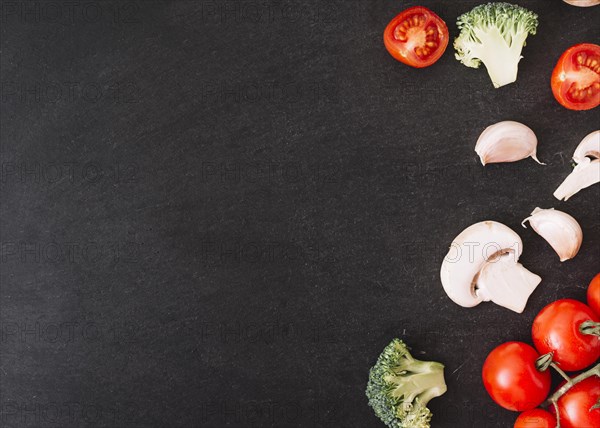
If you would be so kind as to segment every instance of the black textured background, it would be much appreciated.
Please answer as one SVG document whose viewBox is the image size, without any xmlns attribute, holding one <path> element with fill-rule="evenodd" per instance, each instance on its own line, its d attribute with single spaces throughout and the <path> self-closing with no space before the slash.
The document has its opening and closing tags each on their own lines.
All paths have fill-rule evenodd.
<svg viewBox="0 0 600 428">
<path fill-rule="evenodd" d="M 393 61 L 382 46 L 382 30 L 395 13 L 417 2 L 351 0 L 339 1 L 54 1 L 2 1 L 1 32 L 1 304 L 0 426 L 11 427 L 381 427 L 363 396 L 369 368 L 392 337 L 404 338 L 419 357 L 445 363 L 448 394 L 431 402 L 434 427 L 511 427 L 516 415 L 492 404 L 479 379 L 483 359 L 493 347 L 507 340 L 528 340 L 533 316 L 547 303 L 562 297 L 584 299 L 587 283 L 600 269 L 600 185 L 584 191 L 562 204 L 551 194 L 570 171 L 570 156 L 581 139 L 600 124 L 600 110 L 571 113 L 554 101 L 548 79 L 556 60 L 568 46 L 581 42 L 599 42 L 600 7 L 580 10 L 557 0 L 522 0 L 520 4 L 540 13 L 539 35 L 528 39 L 516 84 L 494 90 L 485 70 L 468 69 L 455 60 L 451 48 L 429 69 L 415 70 Z M 523 264 L 544 278 L 522 316 L 489 303 L 467 310 L 449 301 L 440 284 L 439 268 L 449 242 L 469 224 L 488 219 L 504 222 L 524 238 Z M 473 150 L 478 135 L 488 124 L 509 119 L 521 121 L 537 132 L 542 167 L 531 160 L 482 168 Z M 579 219 L 586 237 L 577 259 L 562 264 L 544 240 L 519 224 L 536 206 L 561 208 Z M 480 1 L 422 1 L 445 19 L 456 37 L 455 19 Z"/>
</svg>

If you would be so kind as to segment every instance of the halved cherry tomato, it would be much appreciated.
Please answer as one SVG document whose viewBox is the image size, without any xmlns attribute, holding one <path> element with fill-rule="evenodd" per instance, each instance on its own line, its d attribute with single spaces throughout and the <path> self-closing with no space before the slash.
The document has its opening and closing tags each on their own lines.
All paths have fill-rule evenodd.
<svg viewBox="0 0 600 428">
<path fill-rule="evenodd" d="M 516 421 L 515 420 L 514 428 L 556 428 L 556 419 L 554 415 L 544 410 L 540 409 L 534 409 L 532 410 L 526 411 L 520 414 Z"/>
<path fill-rule="evenodd" d="M 600 273 L 598 273 L 592 280 L 589 285 L 587 292 L 587 300 L 588 304 L 594 311 L 600 317 Z"/>
<path fill-rule="evenodd" d="M 551 85 L 553 93 L 558 102 L 565 107 L 572 110 L 588 110 L 597 107 L 600 103 L 600 46 L 588 43 L 583 43 L 571 47 L 565 51 L 558 61 L 552 74 Z"/>
<path fill-rule="evenodd" d="M 551 377 L 549 370 L 541 372 L 536 369 L 536 360 L 539 356 L 538 352 L 531 346 L 522 342 L 507 342 L 494 349 L 488 356 L 483 366 L 482 373 L 484 386 L 491 397 L 497 404 L 509 410 L 522 411 L 534 409 L 545 400 L 550 389 Z"/>
<path fill-rule="evenodd" d="M 588 427 L 593 428 L 600 427 L 600 408 L 591 409 L 598 403 L 600 396 L 600 378 L 596 376 L 592 376 L 576 384 L 563 395 L 558 401 L 558 407 L 559 411 L 561 428 L 584 428 Z"/>
<path fill-rule="evenodd" d="M 590 307 L 581 302 L 571 299 L 561 299 L 550 304 L 543 308 L 534 320 L 532 327 L 532 335 L 534 344 L 537 350 L 542 354 L 553 352 L 553 361 L 557 363 L 562 370 L 569 371 L 575 371 L 583 369 L 594 363 L 600 356 L 600 337 L 584 334 L 580 330 L 580 325 L 585 321 L 599 322 L 599 318 Z"/>
<path fill-rule="evenodd" d="M 384 32 L 384 43 L 389 53 L 397 60 L 413 67 L 420 68 L 430 66 L 440 58 L 446 49 L 449 39 L 448 29 L 444 21 L 432 11 L 424 7 L 416 6 L 405 10 L 390 21 Z"/>
</svg>

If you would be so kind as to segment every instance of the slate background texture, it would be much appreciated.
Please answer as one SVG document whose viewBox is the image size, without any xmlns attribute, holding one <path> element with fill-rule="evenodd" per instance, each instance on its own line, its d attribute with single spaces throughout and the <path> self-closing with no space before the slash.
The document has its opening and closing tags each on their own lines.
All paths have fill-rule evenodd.
<svg viewBox="0 0 600 428">
<path fill-rule="evenodd" d="M 367 373 L 384 346 L 395 336 L 410 344 L 416 357 L 445 363 L 448 393 L 432 401 L 433 427 L 508 427 L 517 416 L 494 405 L 481 384 L 480 370 L 488 351 L 506 340 L 530 341 L 530 323 L 541 308 L 557 298 L 584 299 L 587 283 L 600 269 L 600 185 L 584 191 L 562 204 L 551 194 L 571 170 L 570 157 L 582 138 L 600 125 L 600 110 L 572 113 L 554 101 L 548 79 L 561 52 L 577 42 L 600 42 L 600 8 L 573 8 L 558 0 L 523 0 L 518 3 L 540 14 L 539 34 L 528 39 L 517 82 L 495 91 L 485 71 L 466 68 L 454 59 L 451 46 L 435 66 L 417 71 L 394 61 L 383 48 L 382 31 L 390 19 L 413 2 L 351 0 L 341 1 L 59 1 L 2 1 L 1 40 L 1 302 L 0 425 L 12 427 L 382 427 L 365 402 Z M 441 288 L 438 269 L 451 240 L 469 224 L 488 219 L 498 220 L 518 231 L 524 242 L 523 264 L 544 278 L 521 316 L 489 303 L 467 310 L 452 303 Z M 487 125 L 506 119 L 524 122 L 538 134 L 540 165 L 531 160 L 482 168 L 473 149 L 477 137 Z M 542 238 L 519 224 L 536 206 L 566 210 L 580 221 L 586 237 L 577 259 L 562 264 Z M 454 39 L 456 17 L 481 1 L 421 1 L 444 18 Z"/>
</svg>

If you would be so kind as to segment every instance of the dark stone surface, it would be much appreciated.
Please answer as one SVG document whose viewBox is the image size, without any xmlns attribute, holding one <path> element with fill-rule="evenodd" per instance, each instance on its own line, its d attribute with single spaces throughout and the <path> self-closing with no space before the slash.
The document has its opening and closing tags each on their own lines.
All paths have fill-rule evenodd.
<svg viewBox="0 0 600 428">
<path fill-rule="evenodd" d="M 511 427 L 516 415 L 494 405 L 483 389 L 479 371 L 490 349 L 506 340 L 529 340 L 530 323 L 541 307 L 560 297 L 584 299 L 586 284 L 599 269 L 600 185 L 585 191 L 563 204 L 551 194 L 571 169 L 569 159 L 580 139 L 599 125 L 600 111 L 570 112 L 557 105 L 549 89 L 549 75 L 560 53 L 577 42 L 599 42 L 600 8 L 579 9 L 555 0 L 520 1 L 540 15 L 539 34 L 528 40 L 517 83 L 495 91 L 485 70 L 468 69 L 455 60 L 451 47 L 433 68 L 413 70 L 391 59 L 381 44 L 382 29 L 398 11 L 416 2 L 370 1 L 228 1 L 59 2 L 2 2 L 1 41 L 1 129 L 2 153 L 1 226 L 1 425 L 8 427 L 380 427 L 364 397 L 368 369 L 393 336 L 407 341 L 419 357 L 445 363 L 448 394 L 431 402 L 434 427 Z M 449 301 L 440 284 L 439 268 L 449 242 L 466 226 L 485 219 L 501 221 L 520 233 L 525 245 L 522 263 L 544 279 L 521 316 L 488 303 L 466 310 Z M 481 168 L 472 148 L 484 127 L 506 118 L 521 121 L 538 133 L 541 166 L 530 160 Z M 519 224 L 536 206 L 561 208 L 578 218 L 586 238 L 576 260 L 561 264 L 544 240 Z M 455 18 L 479 1 L 426 1 L 449 25 L 452 37 L 456 36 Z"/>
</svg>

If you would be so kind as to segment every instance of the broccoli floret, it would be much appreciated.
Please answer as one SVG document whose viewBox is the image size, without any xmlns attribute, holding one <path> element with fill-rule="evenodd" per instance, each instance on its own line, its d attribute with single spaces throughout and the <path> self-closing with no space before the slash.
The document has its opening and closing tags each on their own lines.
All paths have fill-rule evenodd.
<svg viewBox="0 0 600 428">
<path fill-rule="evenodd" d="M 426 406 L 431 399 L 445 393 L 447 389 L 444 379 L 443 371 L 444 367 L 441 363 L 435 362 L 420 361 L 413 358 L 404 342 L 395 338 L 382 352 L 375 365 L 371 368 L 366 393 L 370 405 L 374 410 L 375 414 L 390 428 L 429 428 L 432 414 Z"/>
<path fill-rule="evenodd" d="M 454 46 L 457 52 L 455 57 L 468 67 L 479 68 L 481 61 L 485 65 L 493 84 L 497 88 L 513 82 L 517 80 L 518 64 L 521 58 L 522 49 L 529 34 L 535 35 L 538 24 L 537 14 L 517 5 L 502 2 L 483 4 L 458 17 L 457 24 L 461 32 L 454 42 Z"/>
</svg>

